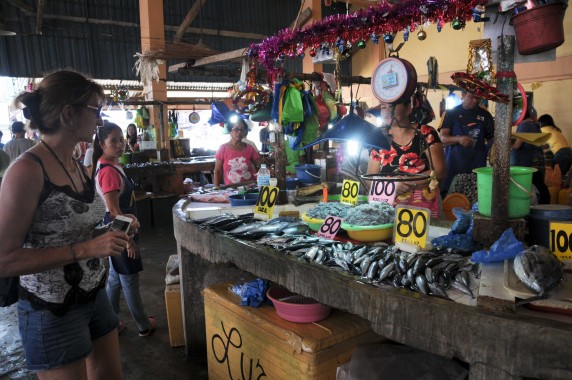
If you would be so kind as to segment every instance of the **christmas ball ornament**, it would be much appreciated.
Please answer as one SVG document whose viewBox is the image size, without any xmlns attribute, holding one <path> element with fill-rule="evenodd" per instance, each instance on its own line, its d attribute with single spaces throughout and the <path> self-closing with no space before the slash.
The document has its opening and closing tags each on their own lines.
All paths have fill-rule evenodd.
<svg viewBox="0 0 572 380">
<path fill-rule="evenodd" d="M 388 33 L 384 37 L 384 42 L 388 44 L 392 43 L 394 39 L 392 35 Z"/>
<path fill-rule="evenodd" d="M 311 50 L 310 48 L 309 54 L 311 57 L 315 57 L 317 53 L 315 49 L 313 47 Z"/>
<path fill-rule="evenodd" d="M 455 30 L 460 30 L 462 27 L 462 25 L 459 19 L 455 19 L 452 23 L 452 28 Z"/>
<path fill-rule="evenodd" d="M 299 54 L 300 58 L 302 58 L 302 59 L 306 56 L 304 55 L 306 54 L 303 53 Z"/>
<path fill-rule="evenodd" d="M 284 55 L 286 54 L 281 54 L 280 53 L 279 58 L 280 61 L 284 61 L 286 56 Z"/>
<path fill-rule="evenodd" d="M 366 48 L 366 42 L 363 40 L 359 40 L 357 44 L 358 48 L 362 49 Z"/>
<path fill-rule="evenodd" d="M 418 40 L 422 41 L 426 39 L 427 35 L 425 31 L 423 30 L 422 30 L 418 32 L 417 35 Z"/>
</svg>

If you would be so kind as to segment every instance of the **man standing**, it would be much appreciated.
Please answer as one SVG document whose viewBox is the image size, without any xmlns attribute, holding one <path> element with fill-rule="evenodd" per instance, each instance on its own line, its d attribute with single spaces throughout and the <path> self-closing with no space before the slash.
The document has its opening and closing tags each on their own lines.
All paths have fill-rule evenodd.
<svg viewBox="0 0 572 380">
<path fill-rule="evenodd" d="M 24 124 L 19 121 L 15 121 L 11 126 L 12 138 L 13 139 L 6 143 L 3 149 L 10 157 L 10 162 L 12 162 L 21 154 L 30 148 L 35 145 L 35 141 L 25 138 Z"/>
<path fill-rule="evenodd" d="M 441 189 L 442 195 L 446 195 L 455 176 L 459 174 L 470 174 L 473 169 L 486 166 L 488 150 L 494 136 L 494 119 L 490 113 L 479 106 L 480 98 L 471 92 L 463 91 L 462 104 L 446 112 L 439 129 L 441 141 L 445 146 L 445 150 L 447 173 L 445 180 L 441 182 Z"/>
</svg>

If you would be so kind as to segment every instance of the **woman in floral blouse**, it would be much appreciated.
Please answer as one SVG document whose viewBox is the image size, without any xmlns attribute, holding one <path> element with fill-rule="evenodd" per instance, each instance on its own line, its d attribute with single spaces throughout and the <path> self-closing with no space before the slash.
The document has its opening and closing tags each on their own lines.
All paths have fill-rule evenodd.
<svg viewBox="0 0 572 380">
<path fill-rule="evenodd" d="M 439 192 L 438 181 L 446 177 L 446 172 L 444 148 L 440 140 L 438 132 L 430 126 L 412 122 L 410 118 L 412 111 L 411 101 L 396 105 L 392 113 L 390 104 L 381 104 L 381 110 L 382 116 L 385 120 L 385 125 L 389 125 L 388 133 L 392 138 L 391 149 L 372 150 L 368 166 L 368 174 L 390 174 L 392 179 L 398 177 L 395 173 L 424 174 L 430 179 L 416 179 L 412 177 L 410 181 L 396 182 L 396 194 L 395 203 L 428 208 L 431 210 L 431 217 L 439 218 Z M 428 148 L 430 152 L 430 157 L 427 153 Z"/>
</svg>

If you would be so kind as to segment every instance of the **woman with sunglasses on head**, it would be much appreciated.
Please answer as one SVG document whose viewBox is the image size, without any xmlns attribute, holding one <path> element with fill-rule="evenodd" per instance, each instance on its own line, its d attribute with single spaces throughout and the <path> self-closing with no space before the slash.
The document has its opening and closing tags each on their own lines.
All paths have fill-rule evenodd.
<svg viewBox="0 0 572 380">
<path fill-rule="evenodd" d="M 117 124 L 107 122 L 102 126 L 98 128 L 94 142 L 93 163 L 94 161 L 93 175 L 97 191 L 105 201 L 106 205 L 105 224 L 113 221 L 118 215 L 125 215 L 131 217 L 136 214 L 136 208 L 133 183 L 126 176 L 119 162 L 119 158 L 124 152 L 126 143 L 121 129 Z M 119 257 L 110 257 L 109 274 L 106 290 L 115 314 L 119 314 L 119 300 L 122 289 L 128 306 L 137 324 L 139 335 L 143 337 L 151 335 L 156 327 L 156 321 L 154 317 L 148 317 L 145 312 L 139 289 L 139 272 L 143 270 L 138 244 L 138 232 L 134 236 L 130 237 L 126 248 Z M 125 328 L 124 322 L 120 320 L 117 332 L 121 333 Z"/>
<path fill-rule="evenodd" d="M 230 141 L 222 145 L 215 154 L 215 165 L 213 183 L 215 188 L 218 188 L 221 184 L 228 185 L 256 180 L 256 168 L 261 161 L 261 155 L 250 145 L 243 141 L 248 132 L 248 127 L 244 120 L 239 118 L 236 122 L 227 124 L 226 127 L 230 135 Z"/>
<path fill-rule="evenodd" d="M 106 274 L 103 259 L 109 256 L 119 256 L 128 244 L 129 236 L 124 232 L 114 232 L 96 228 L 101 222 L 105 213 L 105 203 L 96 193 L 87 171 L 72 157 L 76 144 L 82 141 L 90 142 L 97 126 L 103 123 L 99 113 L 105 96 L 100 85 L 80 74 L 72 71 L 58 71 L 46 76 L 33 92 L 25 92 L 16 97 L 15 104 L 24 108 L 24 115 L 31 120 L 30 127 L 40 132 L 41 141 L 23 154 L 11 165 L 3 179 L 0 197 L 0 277 L 20 276 L 18 311 L 19 325 L 28 368 L 36 372 L 39 379 L 122 379 L 117 330 L 118 320 L 112 309 L 105 291 Z M 139 224 L 135 221 L 131 228 L 135 231 Z"/>
</svg>

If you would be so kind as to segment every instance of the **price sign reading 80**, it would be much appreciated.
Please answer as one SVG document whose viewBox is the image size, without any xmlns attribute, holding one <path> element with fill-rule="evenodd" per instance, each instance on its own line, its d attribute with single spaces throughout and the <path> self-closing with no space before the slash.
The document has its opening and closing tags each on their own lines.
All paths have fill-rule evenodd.
<svg viewBox="0 0 572 380">
<path fill-rule="evenodd" d="M 316 234 L 317 236 L 325 238 L 331 240 L 333 240 L 336 235 L 340 229 L 343 219 L 339 217 L 333 216 L 328 216 L 325 220 Z"/>
<path fill-rule="evenodd" d="M 403 242 L 425 248 L 430 219 L 430 210 L 425 208 L 420 208 L 409 206 L 399 206 L 396 208 L 395 227 L 395 231 L 394 238 L 395 242 Z"/>
<path fill-rule="evenodd" d="M 572 223 L 560 222 L 551 222 L 550 225 L 549 247 L 552 252 L 562 261 L 568 261 L 572 260 Z"/>
<path fill-rule="evenodd" d="M 344 180 L 342 186 L 340 201 L 342 203 L 346 203 L 356 205 L 359 192 L 359 182 L 350 180 Z"/>
<path fill-rule="evenodd" d="M 381 180 L 373 182 L 371 186 L 368 200 L 371 202 L 386 202 L 392 205 L 396 196 L 396 187 L 395 182 L 391 181 L 385 181 Z"/>
<path fill-rule="evenodd" d="M 272 218 L 273 210 L 274 207 L 278 198 L 279 191 L 279 187 L 269 186 L 262 186 L 261 190 L 259 194 L 255 208 L 255 213 L 266 215 L 268 219 Z"/>
</svg>

